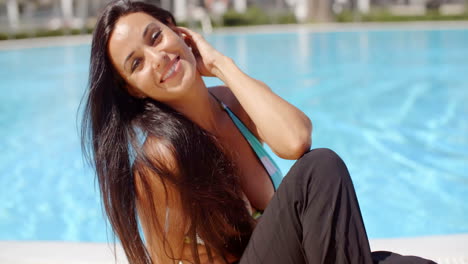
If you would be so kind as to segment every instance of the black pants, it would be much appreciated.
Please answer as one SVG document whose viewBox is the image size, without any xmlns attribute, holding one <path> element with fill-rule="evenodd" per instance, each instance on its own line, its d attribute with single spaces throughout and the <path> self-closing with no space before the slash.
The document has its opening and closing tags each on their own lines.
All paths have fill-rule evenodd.
<svg viewBox="0 0 468 264">
<path fill-rule="evenodd" d="M 346 166 L 339 156 L 329 149 L 314 149 L 306 154 L 296 162 L 284 179 L 258 223 L 254 231 L 247 247 L 239 263 L 244 264 L 258 264 L 262 263 L 275 264 L 300 264 L 304 263 L 313 264 L 330 263 L 345 264 L 349 263 L 358 264 L 430 263 L 434 262 L 411 256 L 401 256 L 395 253 L 379 251 L 371 253 L 366 232 L 352 182 Z"/>
</svg>

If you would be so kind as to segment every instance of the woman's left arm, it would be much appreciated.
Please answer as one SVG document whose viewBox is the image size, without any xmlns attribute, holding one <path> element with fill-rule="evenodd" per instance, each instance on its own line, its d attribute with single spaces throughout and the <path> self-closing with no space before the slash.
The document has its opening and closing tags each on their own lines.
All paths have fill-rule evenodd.
<svg viewBox="0 0 468 264">
<path fill-rule="evenodd" d="M 188 29 L 182 28 L 182 31 L 188 38 L 187 42 L 191 45 L 197 60 L 197 68 L 202 75 L 218 77 L 221 80 L 228 86 L 255 125 L 260 139 L 268 144 L 273 151 L 280 157 L 286 159 L 297 159 L 310 149 L 311 143 L 312 124 L 309 118 L 300 110 L 277 95 L 264 83 L 249 76 L 240 70 L 231 58 L 225 56 L 216 50 L 199 34 Z"/>
<path fill-rule="evenodd" d="M 240 70 L 231 59 L 227 57 L 223 57 L 220 61 L 216 62 L 216 66 L 218 73 L 216 76 L 224 82 L 231 90 L 255 125 L 259 136 L 261 140 L 267 143 L 270 147 L 279 157 L 287 159 L 297 159 L 310 149 L 311 141 L 312 124 L 309 118 L 300 110 L 277 95 L 264 83 L 249 76 Z"/>
</svg>

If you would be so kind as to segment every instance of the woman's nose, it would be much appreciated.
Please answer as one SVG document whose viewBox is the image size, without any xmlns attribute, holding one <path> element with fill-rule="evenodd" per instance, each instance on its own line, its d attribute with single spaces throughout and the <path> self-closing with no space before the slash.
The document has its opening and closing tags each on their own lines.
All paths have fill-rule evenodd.
<svg viewBox="0 0 468 264">
<path fill-rule="evenodd" d="M 154 70 L 159 71 L 163 68 L 168 58 L 166 53 L 149 48 L 145 50 L 146 55 L 149 60 L 151 66 Z"/>
</svg>

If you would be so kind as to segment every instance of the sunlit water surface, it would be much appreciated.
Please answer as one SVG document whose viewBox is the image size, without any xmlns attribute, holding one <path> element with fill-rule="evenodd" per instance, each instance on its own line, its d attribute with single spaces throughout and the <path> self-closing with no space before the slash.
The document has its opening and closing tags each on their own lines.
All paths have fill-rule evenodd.
<svg viewBox="0 0 468 264">
<path fill-rule="evenodd" d="M 468 232 L 468 30 L 448 30 L 444 31 L 367 31 L 324 33 L 297 32 L 272 34 L 215 34 L 207 38 L 218 49 L 235 60 L 242 69 L 253 76 L 268 83 L 275 92 L 304 111 L 314 121 L 313 148 L 327 147 L 336 151 L 347 164 L 353 179 L 369 236 L 373 238 L 384 238 Z M 92 172 L 83 164 L 78 134 L 76 116 L 80 99 L 86 87 L 90 46 L 40 48 L 9 51 L 0 51 L 0 151 L 0 240 L 33 240 L 106 241 L 106 229 Z M 283 171 L 287 172 L 293 162 L 276 159 Z M 220 82 L 207 78 L 208 84 L 213 85 Z"/>
</svg>

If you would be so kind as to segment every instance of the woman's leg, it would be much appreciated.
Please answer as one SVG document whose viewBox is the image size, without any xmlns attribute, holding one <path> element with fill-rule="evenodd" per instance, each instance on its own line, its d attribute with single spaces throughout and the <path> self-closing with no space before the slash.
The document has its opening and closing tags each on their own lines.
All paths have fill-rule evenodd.
<svg viewBox="0 0 468 264">
<path fill-rule="evenodd" d="M 242 264 L 278 263 L 285 264 L 296 264 L 307 263 L 311 264 L 330 263 L 338 263 L 343 264 L 350 263 L 369 264 L 373 263 L 367 236 L 352 182 L 347 169 L 341 158 L 329 149 L 316 149 L 307 153 L 297 161 L 288 173 L 266 209 L 255 229 L 240 262 Z M 431 263 L 429 262 L 405 262 L 409 263 Z M 391 263 L 383 261 L 377 263 Z"/>
</svg>

